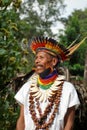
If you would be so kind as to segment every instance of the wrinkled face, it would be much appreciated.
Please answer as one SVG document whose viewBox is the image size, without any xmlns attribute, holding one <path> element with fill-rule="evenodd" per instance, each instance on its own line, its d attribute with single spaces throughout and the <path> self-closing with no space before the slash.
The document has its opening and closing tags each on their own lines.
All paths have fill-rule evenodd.
<svg viewBox="0 0 87 130">
<path fill-rule="evenodd" d="M 57 63 L 57 59 L 53 57 L 47 53 L 43 51 L 41 51 L 36 54 L 35 61 L 36 73 L 40 74 L 41 73 L 45 70 L 50 67 L 52 70 L 53 68 L 56 64 Z"/>
</svg>

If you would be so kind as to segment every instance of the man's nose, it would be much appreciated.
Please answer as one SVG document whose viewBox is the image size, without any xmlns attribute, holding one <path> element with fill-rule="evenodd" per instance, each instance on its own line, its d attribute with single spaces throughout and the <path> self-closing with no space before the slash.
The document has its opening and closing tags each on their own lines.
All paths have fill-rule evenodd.
<svg viewBox="0 0 87 130">
<path fill-rule="evenodd" d="M 40 59 L 38 58 L 36 59 L 35 60 L 35 64 L 38 64 L 40 61 Z"/>
</svg>

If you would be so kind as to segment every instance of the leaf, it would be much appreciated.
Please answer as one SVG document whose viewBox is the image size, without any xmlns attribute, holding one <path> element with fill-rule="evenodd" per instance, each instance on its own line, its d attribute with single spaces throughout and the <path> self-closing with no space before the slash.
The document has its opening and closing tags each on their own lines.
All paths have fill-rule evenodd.
<svg viewBox="0 0 87 130">
<path fill-rule="evenodd" d="M 0 56 L 7 54 L 7 51 L 4 49 L 0 49 Z"/>
</svg>

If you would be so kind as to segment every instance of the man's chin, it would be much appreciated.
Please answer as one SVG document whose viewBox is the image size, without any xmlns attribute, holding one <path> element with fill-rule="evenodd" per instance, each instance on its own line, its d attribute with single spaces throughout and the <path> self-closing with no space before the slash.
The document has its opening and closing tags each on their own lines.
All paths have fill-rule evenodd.
<svg viewBox="0 0 87 130">
<path fill-rule="evenodd" d="M 35 72 L 38 74 L 40 74 L 44 72 L 41 70 L 37 70 L 36 68 Z"/>
<path fill-rule="evenodd" d="M 42 71 L 40 70 L 36 71 L 37 75 L 38 73 L 41 78 L 44 78 L 51 73 L 51 68 L 50 67 Z"/>
</svg>

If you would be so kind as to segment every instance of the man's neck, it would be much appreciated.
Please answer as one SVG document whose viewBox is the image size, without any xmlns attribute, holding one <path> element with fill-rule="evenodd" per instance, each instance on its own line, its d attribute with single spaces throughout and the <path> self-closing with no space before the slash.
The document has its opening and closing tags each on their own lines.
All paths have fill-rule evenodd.
<svg viewBox="0 0 87 130">
<path fill-rule="evenodd" d="M 52 71 L 50 67 L 48 68 L 38 75 L 42 78 L 43 79 L 52 73 Z"/>
<path fill-rule="evenodd" d="M 55 75 L 58 75 L 58 73 L 56 69 L 55 68 L 52 72 L 51 68 L 46 69 L 44 72 L 43 72 L 40 74 L 39 75 L 41 79 L 48 79 Z"/>
</svg>

